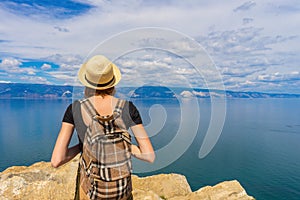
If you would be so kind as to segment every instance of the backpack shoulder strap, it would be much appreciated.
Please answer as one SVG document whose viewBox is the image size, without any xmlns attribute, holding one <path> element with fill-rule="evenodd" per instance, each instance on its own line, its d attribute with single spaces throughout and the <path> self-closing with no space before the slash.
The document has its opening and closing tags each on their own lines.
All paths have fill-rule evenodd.
<svg viewBox="0 0 300 200">
<path fill-rule="evenodd" d="M 122 99 L 118 99 L 117 104 L 116 104 L 114 112 L 116 112 L 120 114 L 122 113 L 124 106 L 126 101 Z"/>
<path fill-rule="evenodd" d="M 80 100 L 80 104 L 83 105 L 84 108 L 91 117 L 93 118 L 93 117 L 98 115 L 99 116 L 98 112 L 96 110 L 92 104 L 89 99 L 82 99 L 84 100 Z"/>
</svg>

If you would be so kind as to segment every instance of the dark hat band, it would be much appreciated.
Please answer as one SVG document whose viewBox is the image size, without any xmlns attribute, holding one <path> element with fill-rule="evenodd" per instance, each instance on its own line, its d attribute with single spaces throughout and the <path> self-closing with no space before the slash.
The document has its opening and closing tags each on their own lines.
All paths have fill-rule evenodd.
<svg viewBox="0 0 300 200">
<path fill-rule="evenodd" d="M 85 80 L 91 85 L 95 87 L 104 87 L 109 85 L 115 81 L 115 77 L 113 76 L 111 80 L 106 83 L 102 84 L 100 84 L 94 83 L 88 80 L 85 74 Z"/>
</svg>

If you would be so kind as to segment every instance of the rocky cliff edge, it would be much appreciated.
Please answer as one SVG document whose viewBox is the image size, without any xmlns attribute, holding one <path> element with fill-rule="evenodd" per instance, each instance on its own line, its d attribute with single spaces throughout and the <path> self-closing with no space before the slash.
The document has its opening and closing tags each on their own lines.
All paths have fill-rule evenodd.
<svg viewBox="0 0 300 200">
<path fill-rule="evenodd" d="M 37 199 L 38 200 L 69 200 L 73 199 L 75 186 L 76 172 L 78 165 L 78 157 L 77 157 L 67 164 L 57 169 L 51 167 L 50 163 L 46 162 L 40 162 L 28 167 L 19 166 L 11 167 L 0 173 L 0 196 L 2 200 L 10 200 L 14 199 L 31 200 Z M 171 200 L 222 200 L 253 200 L 254 198 L 247 195 L 245 189 L 241 186 L 239 182 L 235 180 L 222 182 L 214 186 L 206 186 L 194 192 L 193 193 L 186 179 L 183 175 L 175 174 L 160 174 L 141 178 L 134 175 L 132 176 L 133 180 L 133 194 L 135 200 L 162 200 L 166 199 Z"/>
</svg>

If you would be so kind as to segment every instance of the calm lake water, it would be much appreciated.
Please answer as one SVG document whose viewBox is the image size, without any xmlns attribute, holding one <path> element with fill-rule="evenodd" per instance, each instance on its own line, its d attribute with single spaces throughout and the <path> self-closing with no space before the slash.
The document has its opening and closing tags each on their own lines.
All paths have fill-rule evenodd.
<svg viewBox="0 0 300 200">
<path fill-rule="evenodd" d="M 199 150 L 201 146 L 210 121 L 211 105 L 209 99 L 199 99 L 200 117 L 199 122 L 193 118 L 187 120 L 192 123 L 198 123 L 199 127 L 196 135 L 182 156 L 163 168 L 146 173 L 138 172 L 142 176 L 151 174 L 164 173 L 179 173 L 185 175 L 193 190 L 208 185 L 213 185 L 226 180 L 238 180 L 246 190 L 248 194 L 253 196 L 257 199 L 287 200 L 300 199 L 300 99 L 227 99 L 227 107 L 226 118 L 223 130 L 219 139 L 212 151 L 201 160 L 198 156 Z M 68 100 L 29 100 L 16 99 L 12 100 L 0 100 L 0 171 L 15 165 L 30 165 L 39 161 L 49 161 L 58 132 L 65 108 L 72 102 Z M 182 122 L 182 111 L 177 100 L 133 100 L 140 111 L 154 146 L 156 150 L 167 148 L 178 131 Z M 189 134 L 189 130 L 185 128 L 184 133 Z M 71 143 L 76 143 L 76 136 Z M 186 102 L 187 108 L 190 103 Z M 151 106 L 153 109 L 149 112 Z"/>
</svg>

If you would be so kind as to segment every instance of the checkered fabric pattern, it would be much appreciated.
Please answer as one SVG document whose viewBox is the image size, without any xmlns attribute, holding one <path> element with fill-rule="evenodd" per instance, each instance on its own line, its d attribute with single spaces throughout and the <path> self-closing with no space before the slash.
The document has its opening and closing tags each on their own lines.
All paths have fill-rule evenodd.
<svg viewBox="0 0 300 200">
<path fill-rule="evenodd" d="M 80 162 L 81 169 L 80 176 L 80 186 L 90 199 L 122 199 L 131 193 L 131 178 L 130 176 L 132 171 L 131 156 L 131 138 L 121 117 L 122 111 L 126 100 L 121 100 L 119 99 L 112 115 L 108 116 L 100 116 L 95 109 L 89 100 L 86 99 L 81 101 L 82 108 L 85 109 L 92 119 L 90 125 L 88 126 L 83 144 L 83 151 Z"/>
</svg>

